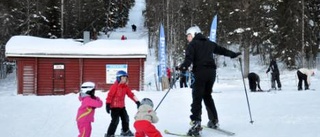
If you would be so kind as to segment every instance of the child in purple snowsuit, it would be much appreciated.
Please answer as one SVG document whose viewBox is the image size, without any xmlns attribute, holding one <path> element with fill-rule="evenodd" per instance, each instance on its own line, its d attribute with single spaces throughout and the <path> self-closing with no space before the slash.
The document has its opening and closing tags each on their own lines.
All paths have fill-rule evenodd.
<svg viewBox="0 0 320 137">
<path fill-rule="evenodd" d="M 92 82 L 84 82 L 81 86 L 81 88 L 79 96 L 79 100 L 81 101 L 81 105 L 78 109 L 78 111 L 76 119 L 79 132 L 79 133 L 78 137 L 90 137 L 91 133 L 91 122 L 94 122 L 94 118 L 95 108 L 99 108 L 102 107 L 102 102 L 99 97 L 97 97 L 94 95 L 95 91 L 95 84 Z"/>
</svg>

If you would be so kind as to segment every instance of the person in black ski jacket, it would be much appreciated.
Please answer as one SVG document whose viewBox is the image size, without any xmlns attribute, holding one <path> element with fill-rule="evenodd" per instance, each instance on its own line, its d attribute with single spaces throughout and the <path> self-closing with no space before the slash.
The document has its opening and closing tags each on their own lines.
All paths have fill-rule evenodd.
<svg viewBox="0 0 320 137">
<path fill-rule="evenodd" d="M 259 75 L 258 75 L 255 73 L 252 72 L 248 74 L 249 87 L 251 91 L 251 92 L 262 91 L 262 90 L 260 86 L 260 80 Z M 255 89 L 258 87 L 258 90 Z"/>
<path fill-rule="evenodd" d="M 132 26 L 132 31 L 135 32 L 137 28 L 137 27 L 134 23 Z"/>
<path fill-rule="evenodd" d="M 271 61 L 269 67 L 266 72 L 267 74 L 271 69 L 271 89 L 275 89 L 274 90 L 276 89 L 275 82 L 275 81 L 277 82 L 278 90 L 281 90 L 281 88 L 280 75 L 279 70 L 277 64 L 275 60 L 276 59 L 271 59 Z"/>
<path fill-rule="evenodd" d="M 192 94 L 191 114 L 190 118 L 192 122 L 192 127 L 188 130 L 188 135 L 198 136 L 201 129 L 201 117 L 202 99 L 206 106 L 213 113 L 214 119 L 208 122 L 213 123 L 214 127 L 212 128 L 217 128 L 218 122 L 218 117 L 214 102 L 212 96 L 211 96 L 213 84 L 214 84 L 216 75 L 216 66 L 213 54 L 223 55 L 228 57 L 235 58 L 242 54 L 239 52 L 236 53 L 225 48 L 217 45 L 216 43 L 211 41 L 202 34 L 200 28 L 197 26 L 193 26 L 188 29 L 186 35 L 187 33 L 187 39 L 189 43 L 186 52 L 185 58 L 183 63 L 177 67 L 181 70 L 188 68 L 192 63 L 193 67 L 192 68 L 194 76 L 194 80 Z"/>
</svg>

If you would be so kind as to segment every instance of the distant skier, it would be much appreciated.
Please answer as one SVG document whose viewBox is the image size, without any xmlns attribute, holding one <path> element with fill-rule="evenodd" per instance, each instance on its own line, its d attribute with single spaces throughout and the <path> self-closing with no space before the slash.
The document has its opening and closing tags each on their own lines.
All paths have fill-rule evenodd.
<svg viewBox="0 0 320 137">
<path fill-rule="evenodd" d="M 253 92 L 259 91 L 263 91 L 262 90 L 260 86 L 260 80 L 259 75 L 258 75 L 255 73 L 252 72 L 248 74 L 248 78 L 250 90 Z M 255 89 L 258 87 L 258 90 Z"/>
<path fill-rule="evenodd" d="M 147 137 L 145 136 L 152 137 L 162 137 L 161 133 L 160 133 L 152 123 L 157 123 L 159 119 L 158 118 L 155 111 L 153 109 L 153 104 L 152 100 L 148 98 L 145 98 L 141 100 L 141 104 L 139 107 L 138 111 L 135 116 L 135 119 L 134 126 L 136 130 L 135 137 Z"/>
<path fill-rule="evenodd" d="M 171 73 L 172 73 L 170 67 L 167 67 L 166 72 L 167 76 L 170 86 L 170 88 L 172 88 L 172 84 Z"/>
<path fill-rule="evenodd" d="M 132 31 L 135 32 L 137 28 L 137 27 L 134 23 L 132 26 Z"/>
<path fill-rule="evenodd" d="M 122 35 L 121 38 L 121 40 L 126 40 L 128 38 L 124 36 L 126 35 Z"/>
<path fill-rule="evenodd" d="M 276 59 L 271 59 L 271 60 L 268 70 L 265 72 L 268 73 L 271 69 L 271 89 L 275 89 L 274 90 L 276 89 L 275 82 L 275 81 L 277 82 L 278 90 L 281 90 L 280 74 L 279 71 L 278 66 L 275 60 Z"/>
<path fill-rule="evenodd" d="M 182 69 L 184 70 L 180 70 L 180 88 L 188 87 L 187 81 L 188 83 L 188 76 L 189 78 L 188 74 L 188 70 L 186 69 Z"/>
<path fill-rule="evenodd" d="M 314 74 L 314 70 L 312 70 L 305 68 L 300 68 L 299 70 L 298 68 L 297 74 L 299 82 L 298 83 L 298 89 L 299 91 L 302 90 L 302 81 L 304 81 L 305 90 L 309 90 L 309 87 L 311 83 L 310 78 L 310 76 L 314 76 L 315 72 Z"/>
<path fill-rule="evenodd" d="M 90 137 L 91 133 L 91 123 L 94 122 L 94 117 L 95 109 L 98 108 L 102 107 L 102 102 L 99 97 L 97 97 L 93 94 L 95 94 L 95 84 L 92 82 L 85 82 L 81 85 L 81 89 L 79 95 L 79 100 L 81 101 L 81 105 L 78 109 L 78 111 L 76 119 L 79 132 L 79 133 L 78 137 Z"/>
</svg>

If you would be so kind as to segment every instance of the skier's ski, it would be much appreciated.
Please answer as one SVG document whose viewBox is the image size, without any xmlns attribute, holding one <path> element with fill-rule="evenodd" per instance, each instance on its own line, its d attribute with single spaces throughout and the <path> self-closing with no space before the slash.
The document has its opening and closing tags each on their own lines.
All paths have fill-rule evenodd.
<svg viewBox="0 0 320 137">
<path fill-rule="evenodd" d="M 265 90 L 268 92 L 275 91 L 275 89 L 267 89 L 269 90 Z"/>
<path fill-rule="evenodd" d="M 133 136 L 129 136 L 119 135 L 113 135 L 113 137 L 134 137 L 134 134 Z M 107 134 L 105 134 L 104 137 L 107 137 Z"/>
<path fill-rule="evenodd" d="M 269 90 L 257 90 L 255 91 L 250 91 L 253 92 L 259 93 L 262 92 L 269 92 Z"/>
<path fill-rule="evenodd" d="M 281 91 L 281 89 L 272 89 L 272 88 L 266 91 L 272 93 L 277 93 L 277 91 Z"/>
<path fill-rule="evenodd" d="M 206 129 L 210 129 L 220 132 L 218 133 L 222 133 L 226 135 L 231 136 L 235 135 L 235 133 L 221 128 L 220 127 L 216 128 L 210 128 L 205 125 L 203 125 L 201 126 Z"/>
<path fill-rule="evenodd" d="M 193 137 L 188 135 L 187 134 L 179 133 L 174 133 L 167 130 L 164 130 L 164 133 L 169 135 L 173 135 L 183 137 Z M 200 137 L 200 136 L 199 135 L 199 137 Z"/>
</svg>

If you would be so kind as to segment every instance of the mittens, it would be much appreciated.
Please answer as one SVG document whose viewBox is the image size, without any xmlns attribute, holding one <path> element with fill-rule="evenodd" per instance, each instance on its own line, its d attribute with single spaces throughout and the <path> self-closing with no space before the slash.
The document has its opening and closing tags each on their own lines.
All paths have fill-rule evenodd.
<svg viewBox="0 0 320 137">
<path fill-rule="evenodd" d="M 241 56 L 241 52 L 238 52 L 234 54 L 230 57 L 233 58 L 235 58 L 239 56 L 240 54 Z"/>
<path fill-rule="evenodd" d="M 141 105 L 140 101 L 136 101 L 137 108 L 139 108 L 140 104 Z"/>
</svg>

